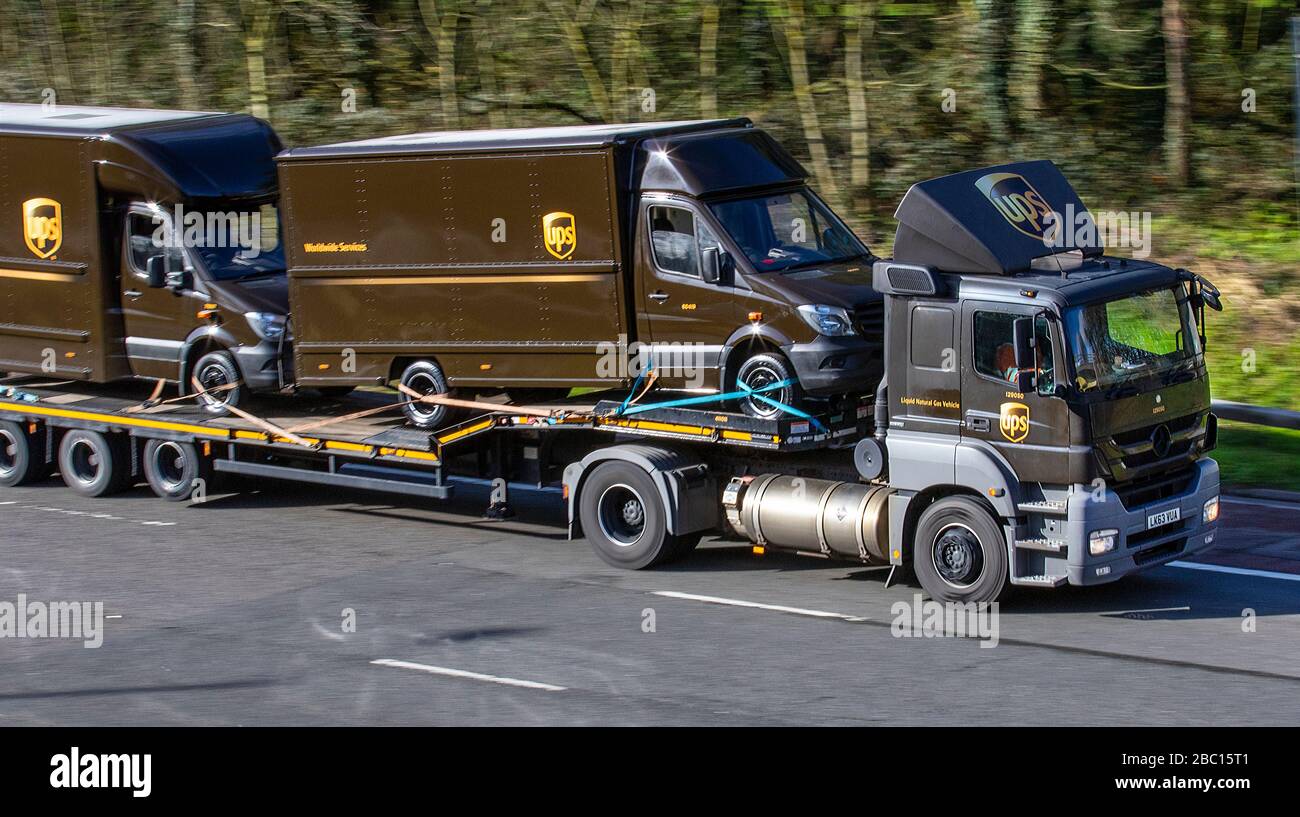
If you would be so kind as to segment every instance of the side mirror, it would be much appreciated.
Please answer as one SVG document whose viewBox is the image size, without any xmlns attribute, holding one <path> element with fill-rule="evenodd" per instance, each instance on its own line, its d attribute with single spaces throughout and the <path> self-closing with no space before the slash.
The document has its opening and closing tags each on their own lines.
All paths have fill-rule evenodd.
<svg viewBox="0 0 1300 817">
<path fill-rule="evenodd" d="M 1030 317 L 1018 317 L 1013 320 L 1013 340 L 1015 363 L 1016 367 L 1023 371 L 1032 371 L 1036 366 L 1033 345 L 1033 327 L 1034 319 Z"/>
<path fill-rule="evenodd" d="M 150 288 L 162 288 L 168 285 L 168 276 L 166 272 L 166 261 L 165 256 L 160 254 L 152 256 L 147 259 L 146 266 L 147 283 Z"/>
<path fill-rule="evenodd" d="M 704 282 L 712 284 L 720 283 L 722 277 L 722 272 L 725 265 L 724 258 L 725 254 L 718 246 L 703 248 L 701 255 L 701 277 Z"/>
<path fill-rule="evenodd" d="M 1205 304 L 1216 311 L 1222 311 L 1223 307 L 1218 292 L 1202 289 L 1200 295 Z"/>
</svg>

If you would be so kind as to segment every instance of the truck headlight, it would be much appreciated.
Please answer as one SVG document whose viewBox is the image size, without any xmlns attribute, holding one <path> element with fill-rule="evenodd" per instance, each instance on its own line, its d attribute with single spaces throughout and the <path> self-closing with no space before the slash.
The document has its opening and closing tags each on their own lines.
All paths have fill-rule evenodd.
<svg viewBox="0 0 1300 817">
<path fill-rule="evenodd" d="M 1113 551 L 1115 547 L 1117 537 L 1120 532 L 1116 529 L 1106 529 L 1091 532 L 1089 536 L 1089 551 L 1091 555 L 1098 556 Z"/>
<path fill-rule="evenodd" d="M 841 336 L 847 336 L 856 334 L 848 311 L 841 307 L 819 304 L 814 305 L 802 305 L 797 307 L 798 312 L 809 325 L 821 335 L 830 337 Z"/>
<path fill-rule="evenodd" d="M 271 341 L 278 341 L 284 336 L 286 321 L 284 316 L 272 313 L 258 312 L 246 312 L 245 316 L 251 328 L 260 339 Z"/>
<path fill-rule="evenodd" d="M 1217 521 L 1219 514 L 1219 497 L 1216 496 L 1206 501 L 1203 507 L 1203 522 L 1207 524 Z"/>
</svg>

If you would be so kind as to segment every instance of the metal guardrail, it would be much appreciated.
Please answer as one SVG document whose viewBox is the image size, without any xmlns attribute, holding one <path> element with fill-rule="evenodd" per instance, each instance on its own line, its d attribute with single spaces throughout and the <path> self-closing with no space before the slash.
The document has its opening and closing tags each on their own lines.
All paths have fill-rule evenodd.
<svg viewBox="0 0 1300 817">
<path fill-rule="evenodd" d="M 1259 406 L 1224 400 L 1212 400 L 1212 411 L 1221 419 L 1260 425 L 1277 428 L 1300 430 L 1300 412 L 1280 408 Z"/>
</svg>

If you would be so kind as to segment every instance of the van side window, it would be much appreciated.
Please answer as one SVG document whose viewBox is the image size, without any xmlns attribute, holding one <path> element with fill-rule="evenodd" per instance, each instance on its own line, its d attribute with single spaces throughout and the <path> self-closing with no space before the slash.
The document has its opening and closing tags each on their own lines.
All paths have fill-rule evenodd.
<svg viewBox="0 0 1300 817">
<path fill-rule="evenodd" d="M 682 208 L 656 205 L 649 208 L 652 249 L 657 266 L 664 270 L 698 277 L 700 273 L 699 256 L 695 230 L 695 220 L 692 212 Z"/>
<path fill-rule="evenodd" d="M 151 256 L 161 254 L 162 248 L 155 246 L 154 237 L 156 231 L 160 226 L 151 215 L 136 212 L 128 213 L 127 226 L 128 255 L 132 269 L 142 276 L 146 273 L 148 260 Z"/>
</svg>

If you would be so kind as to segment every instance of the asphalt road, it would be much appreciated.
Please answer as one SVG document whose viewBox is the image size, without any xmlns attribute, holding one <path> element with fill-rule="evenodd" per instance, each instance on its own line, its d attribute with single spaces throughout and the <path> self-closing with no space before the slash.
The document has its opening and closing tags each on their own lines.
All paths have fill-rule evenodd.
<svg viewBox="0 0 1300 817">
<path fill-rule="evenodd" d="M 103 600 L 108 618 L 100 649 L 65 639 L 0 639 L 0 726 L 56 724 L 685 724 L 1300 724 L 1300 509 L 1273 502 L 1226 502 L 1218 545 L 1198 567 L 1169 566 L 1098 589 L 1023 592 L 1002 606 L 996 647 L 974 638 L 894 637 L 891 604 L 914 600 L 915 586 L 884 587 L 884 572 L 788 555 L 755 556 L 737 542 L 707 542 L 688 560 L 665 569 L 630 573 L 605 566 L 582 541 L 566 542 L 555 498 L 514 495 L 521 516 L 501 523 L 478 519 L 482 498 L 474 493 L 432 508 L 383 496 L 284 485 L 182 505 L 158 501 L 144 487 L 106 499 L 83 499 L 55 482 L 0 492 L 0 600 Z M 344 631 L 345 610 L 355 611 L 355 632 Z"/>
</svg>

